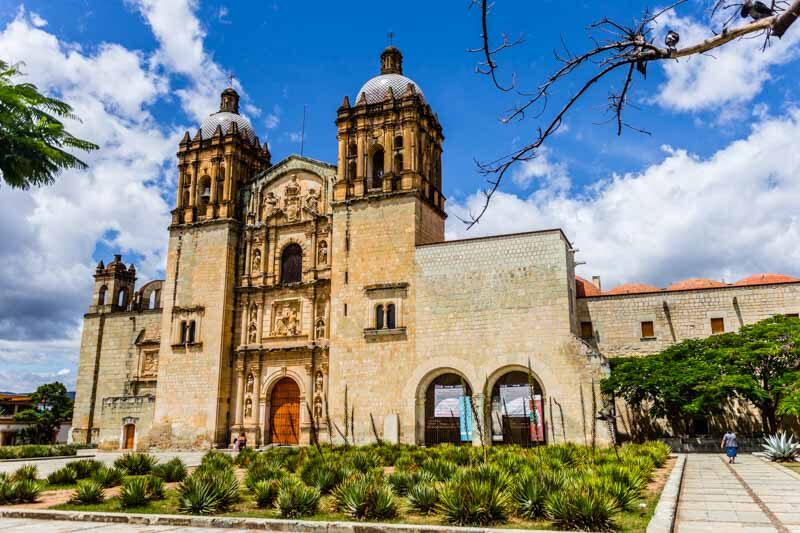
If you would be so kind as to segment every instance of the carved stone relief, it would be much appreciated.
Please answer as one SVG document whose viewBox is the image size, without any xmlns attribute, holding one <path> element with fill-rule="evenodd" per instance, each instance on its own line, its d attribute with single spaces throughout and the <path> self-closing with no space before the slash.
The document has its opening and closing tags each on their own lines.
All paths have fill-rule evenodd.
<svg viewBox="0 0 800 533">
<path fill-rule="evenodd" d="M 273 309 L 273 322 L 271 335 L 275 336 L 295 336 L 301 334 L 300 313 L 300 302 L 297 300 L 283 302 L 277 303 Z"/>
</svg>

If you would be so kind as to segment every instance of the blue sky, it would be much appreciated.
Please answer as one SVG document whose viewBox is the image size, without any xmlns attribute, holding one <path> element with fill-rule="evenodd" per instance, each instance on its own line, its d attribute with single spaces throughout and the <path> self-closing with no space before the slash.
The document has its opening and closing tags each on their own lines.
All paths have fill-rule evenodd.
<svg viewBox="0 0 800 533">
<path fill-rule="evenodd" d="M 26 192 L 0 190 L 0 390 L 26 390 L 56 377 L 74 384 L 82 314 L 88 305 L 93 265 L 117 252 L 136 263 L 141 282 L 163 275 L 169 209 L 173 204 L 177 139 L 217 107 L 217 97 L 231 71 L 245 102 L 244 111 L 261 137 L 269 142 L 274 162 L 298 150 L 303 107 L 308 106 L 304 154 L 335 163 L 335 112 L 345 94 L 353 99 L 361 85 L 378 71 L 378 57 L 391 30 L 405 57 L 404 72 L 418 83 L 444 127 L 443 188 L 449 204 L 448 238 L 562 226 L 581 251 L 581 275 L 601 274 L 606 288 L 629 280 L 664 285 L 687 277 L 700 276 L 731 281 L 755 272 L 776 271 L 800 276 L 796 207 L 800 199 L 798 150 L 789 141 L 799 133 L 797 39 L 793 32 L 762 53 L 760 40 L 741 41 L 710 55 L 651 67 L 646 80 L 636 78 L 628 120 L 653 135 L 627 131 L 618 138 L 604 111 L 609 88 L 619 86 L 619 78 L 598 86 L 568 117 L 564 127 L 537 159 L 514 170 L 481 224 L 467 232 L 456 216 L 478 208 L 483 181 L 473 160 L 493 159 L 530 140 L 543 120 L 532 118 L 504 126 L 497 118 L 523 97 L 499 91 L 474 71 L 478 57 L 465 51 L 479 44 L 479 13 L 461 1 L 348 4 L 330 2 L 146 0 L 100 1 L 79 0 L 33 1 L 0 0 L 0 58 L 11 62 L 24 61 L 29 80 L 72 103 L 85 121 L 70 128 L 104 147 L 88 157 L 90 171 L 66 173 L 54 187 Z M 563 2 L 498 0 L 490 23 L 494 36 L 526 34 L 526 42 L 499 57 L 501 79 L 516 75 L 520 90 L 536 87 L 557 65 L 551 53 L 563 39 L 574 53 L 589 47 L 585 27 L 603 16 L 627 22 L 652 4 L 643 1 L 583 2 L 563 10 Z M 692 0 L 664 19 L 656 31 L 659 36 L 667 27 L 679 30 L 684 43 L 708 37 L 719 24 L 708 19 L 709 1 Z M 579 74 L 554 93 L 550 111 L 585 77 Z"/>
</svg>

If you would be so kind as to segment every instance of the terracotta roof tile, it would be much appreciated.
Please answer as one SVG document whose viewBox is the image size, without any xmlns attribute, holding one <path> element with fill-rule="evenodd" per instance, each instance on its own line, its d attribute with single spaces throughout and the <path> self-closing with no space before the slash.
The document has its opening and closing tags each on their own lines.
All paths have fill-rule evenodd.
<svg viewBox="0 0 800 533">
<path fill-rule="evenodd" d="M 630 294 L 657 292 L 663 290 L 654 286 L 641 283 L 627 283 L 605 292 L 603 294 L 611 295 Z"/>
<path fill-rule="evenodd" d="M 713 288 L 726 286 L 725 282 L 702 278 L 689 278 L 669 285 L 666 290 L 671 291 Z"/>
<path fill-rule="evenodd" d="M 584 297 L 599 296 L 601 292 L 593 283 L 579 276 L 576 276 L 575 281 L 576 292 L 576 296 L 580 298 Z"/>
<path fill-rule="evenodd" d="M 732 285 L 739 286 L 759 285 L 768 284 L 773 284 L 797 282 L 800 281 L 798 278 L 782 274 L 768 273 L 760 273 L 741 279 Z"/>
</svg>

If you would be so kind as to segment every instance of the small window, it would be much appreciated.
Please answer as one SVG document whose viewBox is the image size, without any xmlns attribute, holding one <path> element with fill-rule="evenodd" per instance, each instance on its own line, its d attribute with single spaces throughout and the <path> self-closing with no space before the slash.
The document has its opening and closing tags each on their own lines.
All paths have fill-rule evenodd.
<svg viewBox="0 0 800 533">
<path fill-rule="evenodd" d="M 186 342 L 189 344 L 194 344 L 195 342 L 195 322 L 196 321 L 192 320 L 188 322 L 187 331 Z"/>
<path fill-rule="evenodd" d="M 712 334 L 720 334 L 725 332 L 724 319 L 722 318 L 712 318 L 710 322 L 711 326 L 711 330 Z"/>
<path fill-rule="evenodd" d="M 388 329 L 396 329 L 396 321 L 395 304 L 388 304 L 386 310 L 387 308 L 386 315 L 386 324 Z"/>
<path fill-rule="evenodd" d="M 345 271 L 344 274 L 344 284 L 348 284 L 349 282 L 349 275 L 348 271 Z"/>
<path fill-rule="evenodd" d="M 102 306 L 107 304 L 106 303 L 107 293 L 107 288 L 105 285 L 100 288 L 98 301 L 98 305 Z"/>
<path fill-rule="evenodd" d="M 655 338 L 654 327 L 654 323 L 651 321 L 642 321 L 641 324 L 641 338 Z"/>
<path fill-rule="evenodd" d="M 344 316 L 347 316 L 348 314 L 348 308 L 347 303 L 344 303 L 343 309 L 344 313 L 343 312 Z"/>
<path fill-rule="evenodd" d="M 585 339 L 590 339 L 594 337 L 593 325 L 591 321 L 581 322 L 581 337 Z"/>
<path fill-rule="evenodd" d="M 187 322 L 185 321 L 181 321 L 180 326 L 180 343 L 184 345 L 187 341 L 187 335 L 188 331 L 187 326 Z"/>
<path fill-rule="evenodd" d="M 375 309 L 375 329 L 383 329 L 384 325 L 384 305 L 377 305 Z"/>
</svg>

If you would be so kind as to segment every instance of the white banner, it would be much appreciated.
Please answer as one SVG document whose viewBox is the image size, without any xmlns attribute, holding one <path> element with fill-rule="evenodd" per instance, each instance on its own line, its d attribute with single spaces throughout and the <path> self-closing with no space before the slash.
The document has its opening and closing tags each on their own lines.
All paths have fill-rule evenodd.
<svg viewBox="0 0 800 533">
<path fill-rule="evenodd" d="M 460 412 L 459 397 L 463 396 L 463 387 L 460 385 L 435 385 L 434 398 L 434 417 L 441 418 L 456 418 L 460 417 Z"/>
</svg>

